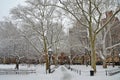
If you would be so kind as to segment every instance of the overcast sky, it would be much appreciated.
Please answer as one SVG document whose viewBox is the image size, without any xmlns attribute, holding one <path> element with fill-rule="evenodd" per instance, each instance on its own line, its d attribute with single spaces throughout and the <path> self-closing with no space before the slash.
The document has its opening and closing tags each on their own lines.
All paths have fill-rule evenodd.
<svg viewBox="0 0 120 80">
<path fill-rule="evenodd" d="M 9 14 L 10 9 L 18 5 L 19 4 L 24 4 L 24 1 L 26 0 L 0 0 L 0 22 L 2 20 L 4 16 L 8 16 Z"/>
<path fill-rule="evenodd" d="M 4 16 L 8 16 L 11 8 L 12 8 L 18 5 L 19 4 L 23 4 L 25 3 L 23 2 L 27 0 L 0 0 L 0 22 L 2 20 Z M 120 0 L 118 0 L 116 1 L 120 2 Z"/>
</svg>

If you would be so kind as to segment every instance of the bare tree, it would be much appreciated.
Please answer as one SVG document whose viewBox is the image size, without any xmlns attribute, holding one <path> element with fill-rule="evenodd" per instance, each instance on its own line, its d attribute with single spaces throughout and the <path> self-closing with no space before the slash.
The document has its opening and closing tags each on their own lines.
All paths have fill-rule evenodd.
<svg viewBox="0 0 120 80">
<path fill-rule="evenodd" d="M 106 28 L 105 28 L 98 34 L 97 39 L 97 46 L 98 50 L 97 48 L 98 53 L 100 53 L 100 55 L 104 62 L 103 61 L 104 65 L 103 63 L 104 67 L 107 67 L 106 63 L 106 59 L 107 55 L 111 55 L 111 51 L 108 52 L 108 48 L 109 50 L 111 46 L 112 49 L 114 44 L 115 45 L 114 43 L 113 45 L 113 42 L 118 41 L 116 47 L 119 43 L 118 39 L 119 40 L 116 36 L 117 40 L 113 41 L 113 36 L 111 35 L 116 34 L 114 33 L 118 30 L 115 31 L 114 27 L 115 28 L 120 29 L 118 27 L 120 23 L 118 17 L 114 17 L 109 23 Z M 108 17 L 110 17 L 111 14 L 112 16 L 112 11 L 108 11 L 110 12 L 106 12 L 106 18 L 102 19 L 101 23 L 102 25 L 107 21 Z"/>
<path fill-rule="evenodd" d="M 22 32 L 22 33 L 28 42 L 30 42 L 31 45 L 35 48 L 37 52 L 41 54 L 42 51 L 46 56 L 46 73 L 48 68 L 49 68 L 48 63 L 48 55 L 47 53 L 49 48 L 52 48 L 54 44 L 55 44 L 62 40 L 61 39 L 60 36 L 62 32 L 63 34 L 63 26 L 59 25 L 60 23 L 59 18 L 57 18 L 57 16 L 61 16 L 57 14 L 56 9 L 53 5 L 52 7 L 50 6 L 44 6 L 50 3 L 55 4 L 56 4 L 56 0 L 55 1 L 47 0 L 36 0 L 30 1 L 32 0 L 28 0 L 26 1 L 27 5 L 28 6 L 20 6 L 20 5 L 17 7 L 12 9 L 11 12 L 11 13 L 13 17 L 17 23 L 18 27 L 22 30 L 19 31 Z M 37 43 L 37 46 L 33 44 L 33 42 L 34 44 L 36 39 Z M 32 37 L 30 36 L 29 38 L 29 34 L 27 35 L 28 31 L 32 36 Z M 39 45 L 38 43 L 39 41 Z"/>
<path fill-rule="evenodd" d="M 110 8 L 112 3 L 114 2 L 110 3 L 112 2 L 109 0 L 110 1 L 96 0 L 59 0 L 59 4 L 58 5 L 54 5 L 52 6 L 56 6 L 64 10 L 69 13 L 69 14 L 73 16 L 73 18 L 77 20 L 77 22 L 78 22 L 82 25 L 88 29 L 89 39 L 91 51 L 91 65 L 95 72 L 96 72 L 96 46 L 95 48 L 96 44 L 95 46 L 96 42 L 96 37 L 99 32 L 106 27 L 106 26 L 114 16 L 120 12 L 120 8 L 118 6 L 118 8 L 115 12 L 115 9 L 111 8 Z M 109 5 L 106 7 L 108 7 L 111 9 L 113 9 L 114 13 L 106 22 L 105 24 L 101 26 L 100 24 L 101 20 L 103 17 L 104 12 L 106 12 L 106 10 L 102 8 L 105 8 L 107 3 L 109 2 Z M 83 17 L 84 17 L 85 21 L 83 22 L 82 23 L 80 18 Z M 116 1 L 115 2 L 116 4 Z"/>
<path fill-rule="evenodd" d="M 11 22 L 13 21 L 8 21 L 4 20 L 6 21 L 1 21 L 0 24 L 0 34 L 2 34 L 0 37 L 1 38 L 0 43 L 0 50 L 1 54 L 0 55 L 1 57 L 12 58 L 16 58 L 16 62 L 17 66 L 18 64 L 22 59 L 20 58 L 23 57 L 29 59 L 37 59 L 37 58 L 38 57 L 40 56 L 33 46 L 31 45 L 30 44 L 27 39 L 23 37 L 19 31 L 19 30 L 16 26 L 16 25 Z M 38 41 L 37 42 L 35 38 L 33 41 L 33 38 L 29 32 L 27 35 L 28 38 L 29 36 L 28 40 L 29 38 L 33 43 L 33 45 L 36 45 Z M 37 57 L 35 58 L 36 55 Z M 3 62 L 5 62 L 4 60 Z"/>
</svg>

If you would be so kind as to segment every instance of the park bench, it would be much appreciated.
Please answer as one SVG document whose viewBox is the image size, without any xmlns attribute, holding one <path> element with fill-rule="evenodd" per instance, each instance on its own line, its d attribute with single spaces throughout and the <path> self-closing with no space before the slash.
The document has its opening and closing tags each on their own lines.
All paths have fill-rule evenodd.
<svg viewBox="0 0 120 80">
<path fill-rule="evenodd" d="M 36 71 L 34 70 L 27 70 L 19 69 L 21 70 L 11 69 L 0 69 L 0 75 L 9 74 L 25 74 L 36 73 Z"/>
<path fill-rule="evenodd" d="M 107 70 L 106 72 L 106 76 L 107 75 L 111 76 L 120 72 L 120 68 L 116 68 L 118 69 Z"/>
</svg>

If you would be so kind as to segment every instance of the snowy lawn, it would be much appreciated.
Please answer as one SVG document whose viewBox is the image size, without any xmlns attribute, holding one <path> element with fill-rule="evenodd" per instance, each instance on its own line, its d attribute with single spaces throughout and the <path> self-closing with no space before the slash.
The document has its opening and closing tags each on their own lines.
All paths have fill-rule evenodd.
<svg viewBox="0 0 120 80">
<path fill-rule="evenodd" d="M 21 66 L 20 64 L 20 69 L 26 69 L 24 70 L 28 69 L 27 70 L 35 69 L 36 71 L 36 73 L 28 74 L 12 74 L 0 75 L 0 80 L 120 80 L 120 73 L 117 74 L 112 76 L 106 76 L 105 71 L 107 69 L 103 69 L 102 66 L 97 66 L 97 74 L 96 72 L 95 76 L 90 76 L 90 71 L 91 67 L 89 66 L 87 67 L 83 65 L 71 65 L 71 67 L 76 69 L 81 70 L 81 75 L 80 75 L 76 72 L 68 70 L 67 68 L 63 66 L 60 66 L 55 70 L 56 71 L 50 74 L 46 74 L 45 70 L 45 66 L 43 65 L 28 65 L 22 64 Z M 15 67 L 15 65 L 2 65 L 1 63 L 0 68 L 1 69 L 14 69 Z M 109 69 L 113 69 L 110 65 L 108 68 Z M 116 66 L 115 68 L 117 68 Z"/>
</svg>

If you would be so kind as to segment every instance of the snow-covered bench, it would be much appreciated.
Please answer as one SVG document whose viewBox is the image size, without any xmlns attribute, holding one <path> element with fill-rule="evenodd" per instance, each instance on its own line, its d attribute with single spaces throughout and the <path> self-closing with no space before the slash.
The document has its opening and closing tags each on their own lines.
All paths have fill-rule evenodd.
<svg viewBox="0 0 120 80">
<path fill-rule="evenodd" d="M 0 69 L 0 75 L 7 74 L 25 74 L 36 73 L 36 71 L 34 70 L 27 70 L 21 69 L 23 70 L 19 69 L 21 70 L 11 69 Z"/>
<path fill-rule="evenodd" d="M 111 76 L 120 72 L 120 68 L 117 69 L 107 70 L 106 74 Z"/>
</svg>

